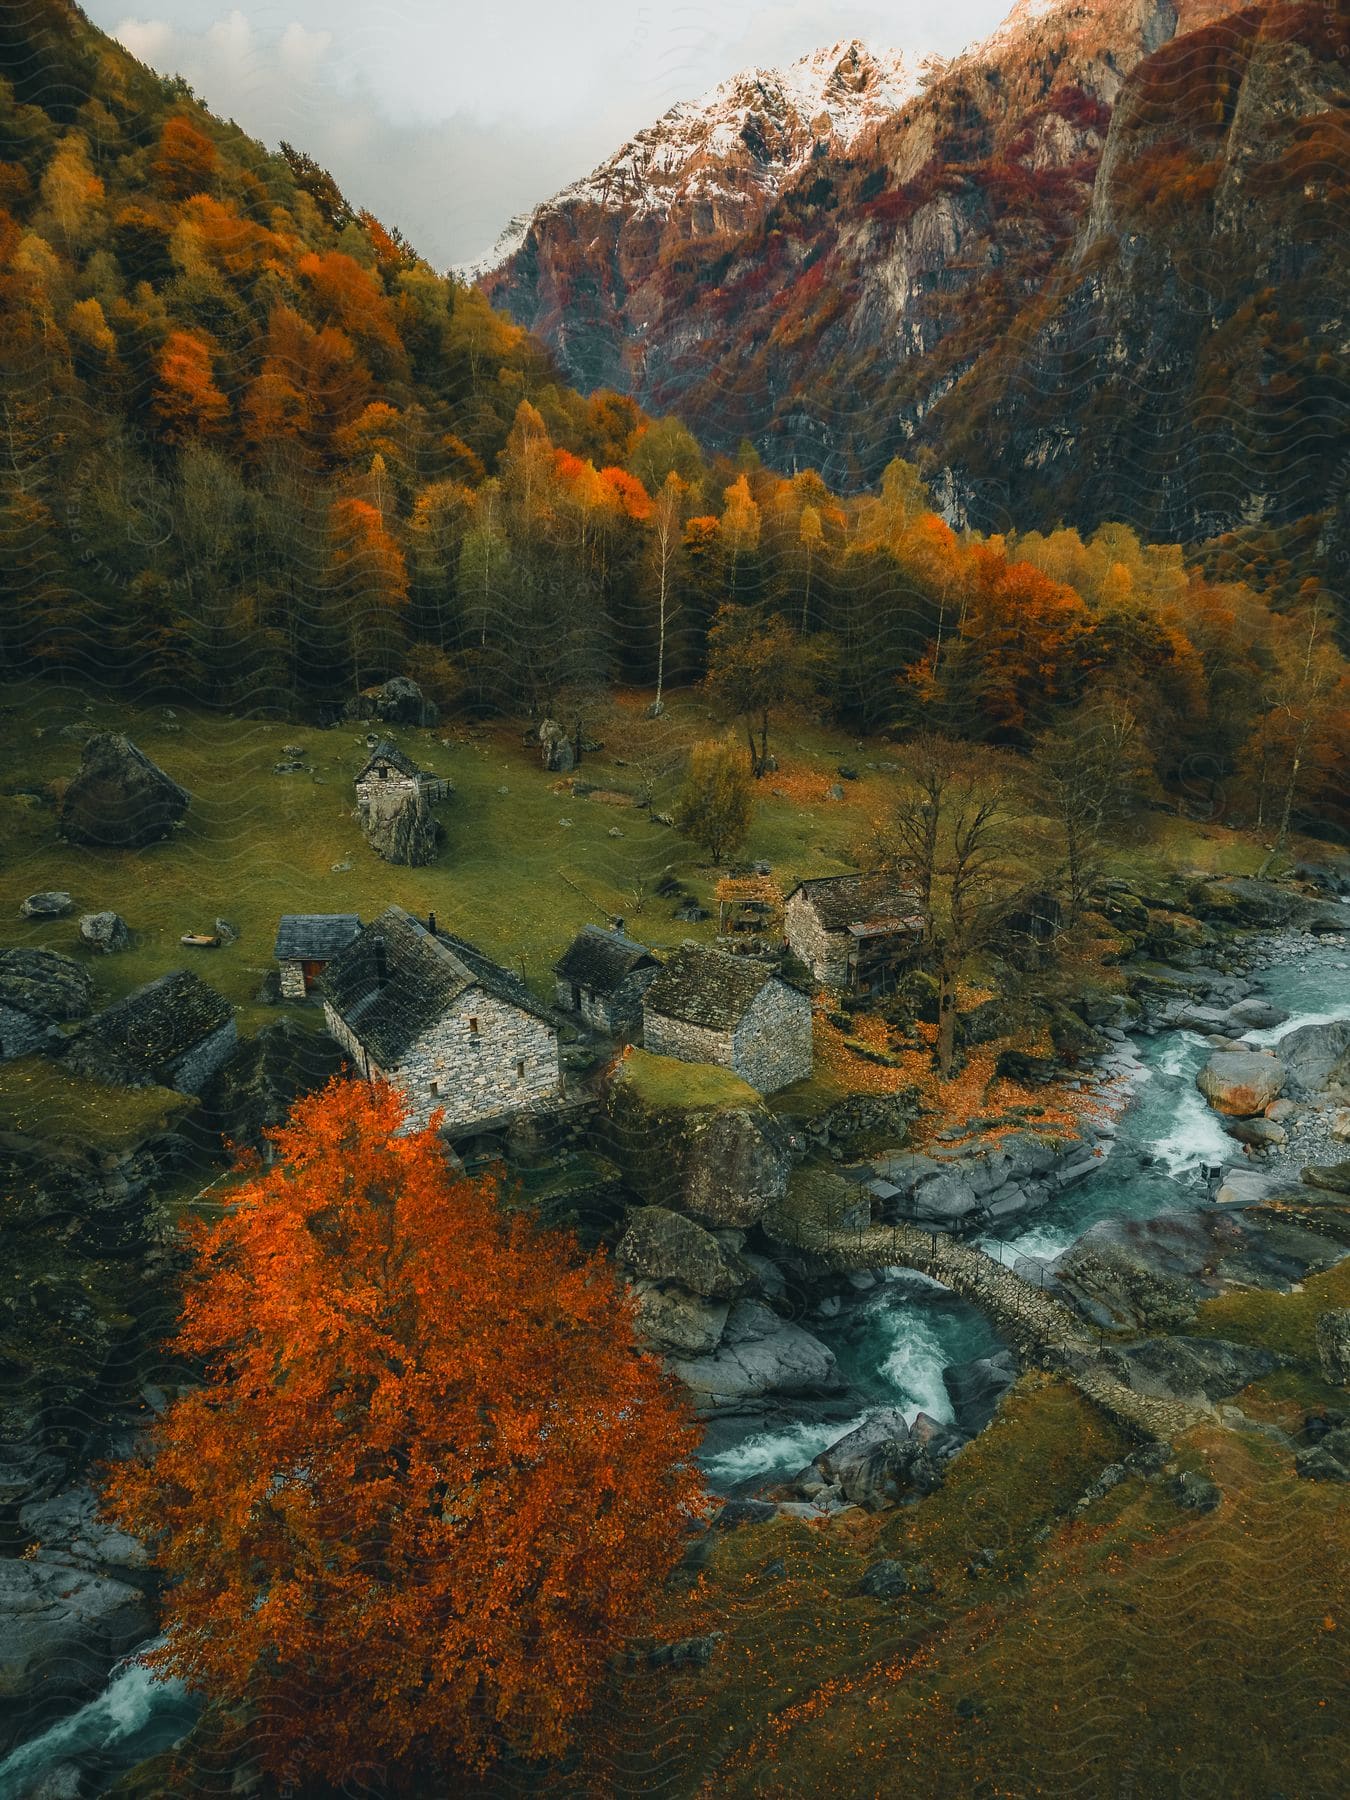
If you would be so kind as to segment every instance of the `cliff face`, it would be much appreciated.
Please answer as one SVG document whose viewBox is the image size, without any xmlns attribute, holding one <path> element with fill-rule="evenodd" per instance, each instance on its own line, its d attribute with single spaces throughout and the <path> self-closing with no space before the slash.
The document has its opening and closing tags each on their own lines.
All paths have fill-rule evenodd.
<svg viewBox="0 0 1350 1800">
<path fill-rule="evenodd" d="M 1021 0 L 995 37 L 950 64 L 928 69 L 913 93 L 757 192 L 755 205 L 619 212 L 601 198 L 540 209 L 515 256 L 484 282 L 489 292 L 548 340 L 575 381 L 624 386 L 651 411 L 680 413 L 707 442 L 729 448 L 748 435 L 776 467 L 817 466 L 836 484 L 872 481 L 894 453 L 929 457 L 936 487 L 953 518 L 1029 525 L 1124 516 L 1153 532 L 1191 540 L 1244 523 L 1293 519 L 1326 505 L 1344 416 L 1342 312 L 1333 249 L 1348 163 L 1343 82 L 1329 13 L 1312 5 L 1240 10 L 1227 0 Z"/>
<path fill-rule="evenodd" d="M 782 70 L 749 69 L 736 74 L 697 101 L 680 103 L 618 150 L 596 170 L 508 228 L 480 285 L 490 298 L 550 344 L 565 370 L 583 386 L 641 387 L 643 351 L 651 327 L 657 342 L 668 303 L 696 281 L 708 258 L 756 229 L 784 186 L 826 155 L 846 151 L 914 91 L 914 79 L 900 56 L 872 54 L 856 41 L 815 52 Z"/>
<path fill-rule="evenodd" d="M 1279 526 L 1325 509 L 1323 553 L 1345 537 L 1346 424 L 1350 401 L 1344 243 L 1350 160 L 1345 75 L 1329 13 L 1312 7 L 1246 11 L 1171 43 L 1139 67 L 1117 101 L 1083 227 L 1044 290 L 977 362 L 927 423 L 926 437 L 950 471 L 950 487 L 984 523 L 1012 512 L 1025 524 L 1125 516 L 1155 537 L 1194 542 L 1241 526 Z"/>
</svg>

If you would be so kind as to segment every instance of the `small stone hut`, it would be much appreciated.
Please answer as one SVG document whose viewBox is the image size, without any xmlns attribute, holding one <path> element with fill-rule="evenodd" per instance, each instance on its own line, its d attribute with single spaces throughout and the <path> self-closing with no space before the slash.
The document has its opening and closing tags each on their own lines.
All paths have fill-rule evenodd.
<svg viewBox="0 0 1350 1800">
<path fill-rule="evenodd" d="M 887 992 L 921 947 L 925 925 L 917 894 L 899 878 L 875 871 L 802 881 L 789 894 L 785 908 L 785 932 L 790 948 L 823 987 L 842 993 L 871 994 Z"/>
<path fill-rule="evenodd" d="M 279 922 L 274 951 L 280 972 L 280 990 L 284 999 L 302 1000 L 311 993 L 328 963 L 357 936 L 362 927 L 358 915 L 340 914 L 336 915 L 283 915 Z"/>
<path fill-rule="evenodd" d="M 648 1051 L 686 1061 L 713 1063 L 732 1070 L 753 1087 L 766 1094 L 808 1077 L 812 1069 L 812 1010 L 809 998 L 760 961 L 691 943 L 674 954 L 649 986 L 643 998 L 643 1043 Z"/>
<path fill-rule="evenodd" d="M 557 1006 L 580 1015 L 592 1029 L 616 1037 L 633 1037 L 641 1028 L 643 995 L 659 971 L 660 964 L 647 948 L 622 932 L 621 925 L 611 929 L 587 924 L 554 967 Z"/>
<path fill-rule="evenodd" d="M 556 1111 L 563 1098 L 557 1031 L 551 1016 L 519 979 L 464 941 L 438 931 L 394 905 L 363 929 L 330 963 L 320 980 L 328 1029 L 366 1079 L 386 1079 L 405 1093 L 414 1125 L 421 1126 L 440 1108 L 448 1130 L 504 1120 L 521 1113 Z"/>
<path fill-rule="evenodd" d="M 422 769 L 397 746 L 392 739 L 385 737 L 376 742 L 355 778 L 358 809 L 364 823 L 369 824 L 381 818 L 389 818 L 410 800 L 420 797 L 432 804 L 446 797 L 450 790 L 449 782 Z"/>
<path fill-rule="evenodd" d="M 237 1030 L 233 1011 L 226 998 L 187 969 L 170 972 L 120 1000 L 92 1019 L 73 1039 L 64 1057 L 65 1066 L 90 1079 L 130 1087 L 158 1085 L 198 1095 L 237 1047 Z"/>
</svg>

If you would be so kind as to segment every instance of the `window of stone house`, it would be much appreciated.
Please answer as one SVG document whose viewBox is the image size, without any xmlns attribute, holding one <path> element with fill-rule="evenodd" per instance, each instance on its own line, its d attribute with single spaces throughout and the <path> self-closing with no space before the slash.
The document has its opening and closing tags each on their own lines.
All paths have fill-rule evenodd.
<svg viewBox="0 0 1350 1800">
<path fill-rule="evenodd" d="M 526 1071 L 526 1063 L 524 1058 L 516 1060 L 516 1073 L 518 1079 L 524 1079 Z"/>
<path fill-rule="evenodd" d="M 479 1034 L 479 1020 L 477 1016 L 471 1016 L 469 1020 L 469 1030 L 471 1035 L 476 1036 Z"/>
<path fill-rule="evenodd" d="M 382 780 L 388 780 L 388 766 L 382 765 L 377 769 L 378 778 Z"/>
<path fill-rule="evenodd" d="M 440 1091 L 440 1084 L 438 1080 L 431 1080 L 429 1083 L 429 1090 L 432 1095 L 438 1095 Z"/>
</svg>

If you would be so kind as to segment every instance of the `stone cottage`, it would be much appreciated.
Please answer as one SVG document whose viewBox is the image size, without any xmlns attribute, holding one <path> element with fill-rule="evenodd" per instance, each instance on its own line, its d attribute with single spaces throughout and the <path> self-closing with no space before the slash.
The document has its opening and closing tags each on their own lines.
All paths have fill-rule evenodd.
<svg viewBox="0 0 1350 1800">
<path fill-rule="evenodd" d="M 925 924 L 916 893 L 899 878 L 875 871 L 802 881 L 789 894 L 785 908 L 785 932 L 790 948 L 823 987 L 842 993 L 883 993 L 893 987 L 897 974 L 911 962 L 921 946 Z"/>
<path fill-rule="evenodd" d="M 657 959 L 640 943 L 623 933 L 621 920 L 613 930 L 587 924 L 554 967 L 557 1006 L 580 1015 L 592 1029 L 613 1037 L 633 1037 L 641 1027 L 643 995 L 660 969 Z"/>
<path fill-rule="evenodd" d="M 358 815 L 370 845 L 388 861 L 409 865 L 425 865 L 435 859 L 439 829 L 430 809 L 450 792 L 450 783 L 420 768 L 389 739 L 385 737 L 376 742 L 355 778 Z"/>
<path fill-rule="evenodd" d="M 238 1045 L 234 1012 L 225 997 L 188 970 L 176 970 L 162 976 L 110 1006 L 81 1029 L 65 1052 L 65 1066 L 93 1080 L 131 1087 L 158 1085 L 198 1095 Z"/>
<path fill-rule="evenodd" d="M 360 916 L 347 914 L 321 915 L 281 915 L 274 950 L 280 973 L 280 990 L 283 998 L 299 1000 L 308 997 L 328 963 L 357 936 L 361 928 Z"/>
<path fill-rule="evenodd" d="M 693 944 L 684 946 L 665 965 L 645 992 L 643 1003 L 643 1039 L 646 1050 L 685 1061 L 714 1063 L 732 1070 L 753 1087 L 766 1094 L 810 1076 L 812 1068 L 812 1011 L 809 997 L 775 975 L 771 967 L 760 961 Z"/>
<path fill-rule="evenodd" d="M 320 980 L 328 1029 L 367 1079 L 383 1078 L 404 1091 L 415 1125 L 425 1125 L 434 1111 L 442 1109 L 449 1129 L 502 1120 L 520 1113 L 554 1111 L 563 1101 L 557 1032 L 550 1015 L 521 981 L 463 940 L 438 932 L 395 905 L 363 929 L 330 963 Z"/>
</svg>

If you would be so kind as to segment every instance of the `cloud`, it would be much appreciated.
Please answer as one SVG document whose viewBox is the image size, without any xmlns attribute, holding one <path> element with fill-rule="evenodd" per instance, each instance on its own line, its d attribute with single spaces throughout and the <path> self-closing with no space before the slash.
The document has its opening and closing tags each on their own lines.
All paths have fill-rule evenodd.
<svg viewBox="0 0 1350 1800">
<path fill-rule="evenodd" d="M 491 0 L 447 6 L 444 0 L 384 0 L 378 8 L 348 0 L 286 0 L 284 13 L 270 0 L 248 0 L 217 14 L 211 0 L 157 0 L 164 17 L 120 19 L 100 0 L 86 0 L 89 12 L 137 57 L 163 73 L 181 73 L 209 107 L 271 146 L 286 138 L 329 168 L 351 201 L 399 227 L 427 259 L 441 267 L 486 255 L 506 221 L 584 174 L 677 100 L 695 97 L 741 67 L 786 62 L 820 45 L 859 36 L 877 48 L 951 51 L 995 26 L 1008 0 L 894 0 L 882 7 L 837 0 L 669 0 L 659 8 L 645 0 L 587 0 L 586 7 L 549 0 Z"/>
</svg>

